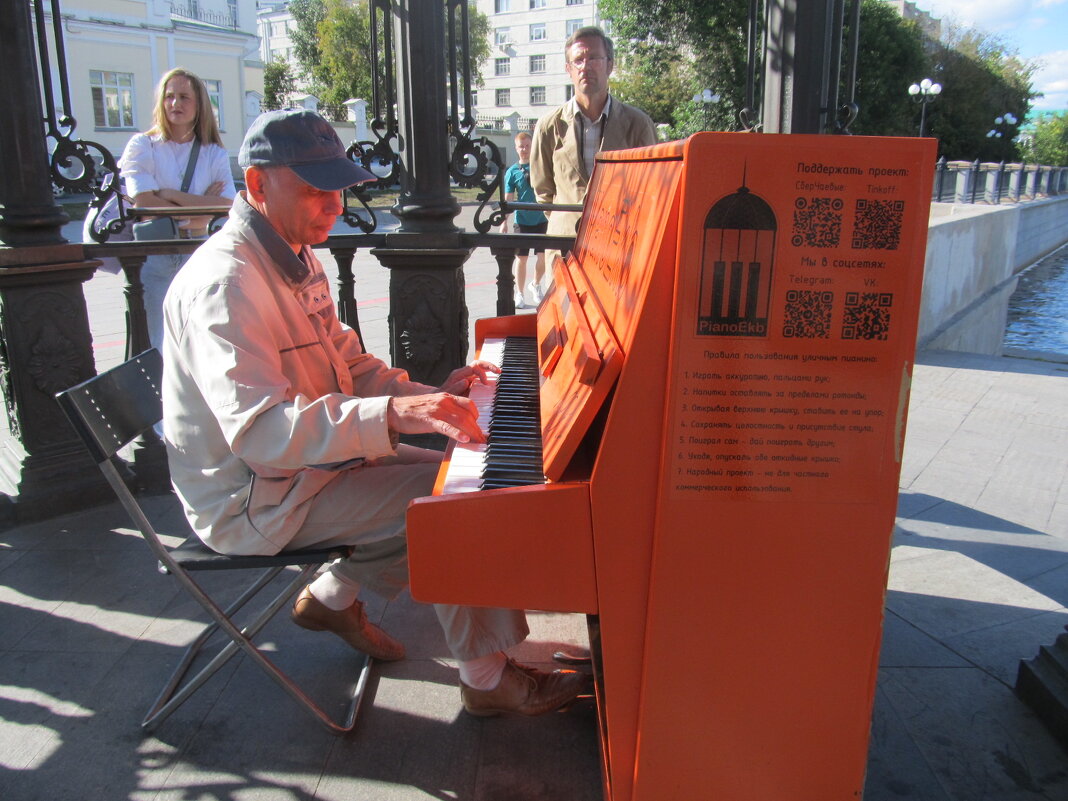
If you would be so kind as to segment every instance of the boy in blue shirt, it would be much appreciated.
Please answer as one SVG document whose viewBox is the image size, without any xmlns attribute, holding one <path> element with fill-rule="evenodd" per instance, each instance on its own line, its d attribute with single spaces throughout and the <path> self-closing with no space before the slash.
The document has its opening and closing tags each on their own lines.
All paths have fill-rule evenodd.
<svg viewBox="0 0 1068 801">
<path fill-rule="evenodd" d="M 520 161 L 508 168 L 504 178 L 505 200 L 533 203 L 537 202 L 530 180 L 529 160 L 532 138 L 528 132 L 520 132 L 514 140 Z M 533 279 L 527 285 L 527 265 L 529 249 L 517 250 L 515 273 L 515 305 L 516 309 L 537 307 L 545 293 L 542 284 L 545 268 L 544 248 L 534 248 L 536 259 Z M 547 229 L 547 219 L 541 211 L 527 210 L 514 211 L 516 231 L 520 233 L 545 233 Z M 502 233 L 508 233 L 508 219 L 506 215 L 502 228 Z"/>
</svg>

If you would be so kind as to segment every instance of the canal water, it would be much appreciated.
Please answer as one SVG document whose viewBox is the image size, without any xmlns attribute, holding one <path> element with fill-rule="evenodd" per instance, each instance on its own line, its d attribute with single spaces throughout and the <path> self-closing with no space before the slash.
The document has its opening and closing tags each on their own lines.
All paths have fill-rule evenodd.
<svg viewBox="0 0 1068 801">
<path fill-rule="evenodd" d="M 1016 348 L 1050 352 L 1068 356 L 1068 247 L 1064 247 L 1035 265 L 1022 274 L 1016 289 L 1009 301 L 1007 325 L 1003 343 L 1006 348 Z"/>
</svg>

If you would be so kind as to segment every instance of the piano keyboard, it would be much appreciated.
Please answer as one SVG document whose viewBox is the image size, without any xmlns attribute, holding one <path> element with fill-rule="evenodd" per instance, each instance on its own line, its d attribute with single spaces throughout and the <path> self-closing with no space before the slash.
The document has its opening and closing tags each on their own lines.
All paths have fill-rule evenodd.
<svg viewBox="0 0 1068 801">
<path fill-rule="evenodd" d="M 539 396 L 539 377 L 536 340 L 526 337 L 486 338 L 480 351 L 480 358 L 502 366 L 501 375 L 488 375 L 488 384 L 473 384 L 469 396 L 478 409 L 480 424 L 487 435 L 488 443 L 453 443 L 449 467 L 442 485 L 441 495 L 544 483 L 542 456 Z"/>
</svg>

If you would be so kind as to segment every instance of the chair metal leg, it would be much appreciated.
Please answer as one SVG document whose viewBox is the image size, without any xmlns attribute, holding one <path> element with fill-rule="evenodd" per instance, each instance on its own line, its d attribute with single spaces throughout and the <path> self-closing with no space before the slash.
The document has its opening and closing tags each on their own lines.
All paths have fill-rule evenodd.
<svg viewBox="0 0 1068 801">
<path fill-rule="evenodd" d="M 291 583 L 248 625 L 239 631 L 228 617 L 229 610 L 223 611 L 182 571 L 174 574 L 214 618 L 189 647 L 171 678 L 143 721 L 142 728 L 150 732 L 188 698 L 241 649 L 250 657 L 306 711 L 333 734 L 343 734 L 352 730 L 370 671 L 371 659 L 366 654 L 342 723 L 338 723 L 302 691 L 300 687 L 266 657 L 251 640 L 306 583 L 318 565 L 308 565 L 302 569 Z M 203 644 L 218 629 L 222 629 L 231 639 L 211 661 L 176 692 L 176 688 Z M 266 584 L 262 575 L 229 609 L 240 608 L 253 595 Z M 271 569 L 267 582 L 280 569 Z"/>
<path fill-rule="evenodd" d="M 177 556 L 166 546 L 125 483 L 125 470 L 120 470 L 119 450 L 146 433 L 151 439 L 151 426 L 162 417 L 161 379 L 163 368 L 160 352 L 150 350 L 90 380 L 57 394 L 59 404 L 163 569 L 173 575 L 209 615 L 209 620 L 190 644 L 142 723 L 144 729 L 154 728 L 184 702 L 239 651 L 243 651 L 310 714 L 332 733 L 339 734 L 352 730 L 367 682 L 371 661 L 366 655 L 349 697 L 347 713 L 340 724 L 318 706 L 251 641 L 262 629 L 295 595 L 319 566 L 340 556 L 336 548 L 322 548 L 253 559 L 212 553 L 206 547 L 197 555 L 211 563 L 187 561 L 188 552 L 198 550 L 192 544 Z M 224 612 L 188 573 L 191 568 L 251 569 L 268 567 Z M 285 567 L 302 565 L 295 579 L 261 611 L 248 610 L 253 620 L 240 631 L 230 617 L 259 594 Z M 229 638 L 201 669 L 192 668 L 208 641 L 219 630 Z"/>
<path fill-rule="evenodd" d="M 218 623 L 213 620 L 204 626 L 200 633 L 187 648 L 175 669 L 146 716 L 143 725 L 147 725 L 171 698 L 202 648 L 218 629 Z M 226 617 L 230 618 L 267 585 L 284 568 L 278 567 L 265 570 L 223 613 Z M 194 677 L 199 679 L 198 687 L 224 664 L 226 659 L 218 663 L 209 674 L 206 668 Z M 229 657 L 236 653 L 236 646 L 229 650 Z M 192 689 L 182 697 L 188 696 Z"/>
</svg>

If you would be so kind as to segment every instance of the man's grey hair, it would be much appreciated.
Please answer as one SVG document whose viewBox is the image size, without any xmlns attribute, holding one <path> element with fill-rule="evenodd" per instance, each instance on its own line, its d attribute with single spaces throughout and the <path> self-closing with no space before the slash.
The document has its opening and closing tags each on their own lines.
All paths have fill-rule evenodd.
<svg viewBox="0 0 1068 801">
<path fill-rule="evenodd" d="M 603 43 L 608 60 L 614 61 L 614 49 L 612 41 L 599 26 L 584 26 L 573 32 L 567 39 L 565 43 L 565 58 L 570 62 L 569 52 L 571 47 L 577 40 L 585 38 L 599 38 Z"/>
</svg>

